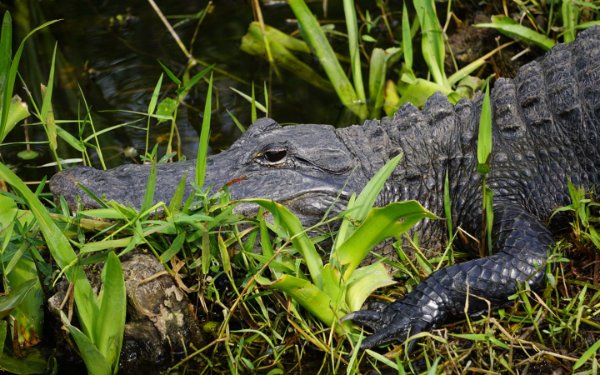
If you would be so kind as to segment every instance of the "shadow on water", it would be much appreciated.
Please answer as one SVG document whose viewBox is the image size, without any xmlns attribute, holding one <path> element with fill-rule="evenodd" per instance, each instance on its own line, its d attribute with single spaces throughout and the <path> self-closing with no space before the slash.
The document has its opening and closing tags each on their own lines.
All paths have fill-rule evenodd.
<svg viewBox="0 0 600 375">
<path fill-rule="evenodd" d="M 106 163 L 110 167 L 129 162 L 140 162 L 135 156 L 144 153 L 146 137 L 146 118 L 134 112 L 146 113 L 152 92 L 161 73 L 160 61 L 177 74 L 182 74 L 186 65 L 186 58 L 147 1 L 143 0 L 115 1 L 68 0 L 54 1 L 22 0 L 8 7 L 14 17 L 19 40 L 32 28 L 49 20 L 58 19 L 63 20 L 39 33 L 29 42 L 21 67 L 23 78 L 40 102 L 39 83 L 47 81 L 53 48 L 57 45 L 57 70 L 53 105 L 56 118 L 62 120 L 82 119 L 85 114 L 85 102 L 90 106 L 96 131 L 119 124 L 131 123 L 102 135 L 100 141 Z M 240 51 L 240 42 L 253 18 L 249 2 L 226 0 L 213 2 L 202 22 L 177 16 L 196 14 L 207 6 L 207 2 L 188 1 L 159 2 L 159 7 L 175 27 L 178 34 L 197 59 L 216 66 L 222 73 L 215 74 L 211 142 L 212 153 L 228 147 L 241 134 L 228 113 L 229 110 L 246 127 L 250 122 L 250 104 L 229 88 L 233 87 L 250 95 L 254 82 L 257 100 L 263 101 L 263 83 L 269 88 L 271 116 L 282 123 L 328 123 L 340 126 L 356 123 L 357 119 L 342 107 L 334 94 L 320 91 L 283 70 L 278 78 L 266 62 Z M 197 152 L 197 142 L 207 84 L 199 84 L 187 97 L 177 116 L 178 131 L 181 138 L 181 154 L 193 159 Z M 5 160 L 20 167 L 19 173 L 25 178 L 34 180 L 53 173 L 54 169 L 41 170 L 35 166 L 52 161 L 45 146 L 32 146 L 43 156 L 25 163 L 15 155 L 24 148 L 20 146 L 4 147 L 2 155 Z M 266 22 L 287 32 L 296 31 L 296 26 L 288 21 L 294 16 L 286 5 L 263 7 Z M 171 124 L 152 124 L 150 146 L 160 144 L 159 155 L 164 154 Z M 26 130 L 15 130 L 8 141 L 22 140 L 26 131 L 30 140 L 45 140 L 45 134 L 36 126 Z M 58 154 L 63 158 L 81 156 L 63 144 Z M 163 84 L 163 97 L 173 93 L 174 85 L 165 77 Z M 62 124 L 71 134 L 78 136 L 78 127 L 74 121 L 70 124 Z M 330 9 L 330 16 L 342 17 L 340 10 Z M 97 154 L 93 164 L 99 166 Z"/>
</svg>

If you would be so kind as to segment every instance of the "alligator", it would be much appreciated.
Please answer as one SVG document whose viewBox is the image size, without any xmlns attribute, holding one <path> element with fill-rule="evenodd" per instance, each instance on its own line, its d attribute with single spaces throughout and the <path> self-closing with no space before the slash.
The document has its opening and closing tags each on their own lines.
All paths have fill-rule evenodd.
<svg viewBox="0 0 600 375">
<path fill-rule="evenodd" d="M 597 195 L 600 191 L 600 27 L 582 31 L 574 43 L 557 45 L 540 58 L 521 67 L 515 78 L 498 78 L 491 93 L 493 151 L 490 160 L 490 170 L 485 182 L 493 192 L 493 248 L 489 256 L 478 257 L 435 271 L 405 296 L 392 303 L 350 313 L 344 318 L 370 328 L 374 333 L 363 341 L 362 348 L 368 348 L 407 338 L 411 334 L 441 326 L 452 317 L 463 316 L 466 303 L 470 314 L 481 313 L 504 304 L 519 288 L 528 287 L 536 291 L 543 286 L 556 231 L 565 224 L 561 215 L 552 215 L 557 207 L 569 204 L 568 181 Z M 444 213 L 444 181 L 448 174 L 453 224 L 476 237 L 482 234 L 482 175 L 478 172 L 477 139 L 483 96 L 452 104 L 442 94 L 434 94 L 421 110 L 407 103 L 392 116 L 338 129 L 328 125 L 306 124 L 283 126 L 268 118 L 258 120 L 229 149 L 208 158 L 205 185 L 217 188 L 227 185 L 233 198 L 260 197 L 273 199 L 285 205 L 307 225 L 320 221 L 327 212 L 340 213 L 353 191 L 358 193 L 386 161 L 400 153 L 404 156 L 378 198 L 377 205 L 413 198 L 441 217 Z M 150 165 L 125 165 L 106 171 L 85 167 L 76 167 L 56 174 L 49 183 L 54 195 L 64 197 L 71 207 L 95 207 L 99 204 L 81 189 L 80 184 L 99 196 L 137 207 L 141 205 Z M 195 164 L 188 162 L 157 165 L 155 201 L 169 202 L 182 178 L 187 180 L 186 194 L 192 194 Z M 423 248 L 438 248 L 448 237 L 446 220 L 424 220 L 413 229 Z M 458 236 L 457 247 L 476 248 L 468 236 Z M 255 208 L 244 204 L 238 209 L 243 213 L 252 212 Z"/>
</svg>

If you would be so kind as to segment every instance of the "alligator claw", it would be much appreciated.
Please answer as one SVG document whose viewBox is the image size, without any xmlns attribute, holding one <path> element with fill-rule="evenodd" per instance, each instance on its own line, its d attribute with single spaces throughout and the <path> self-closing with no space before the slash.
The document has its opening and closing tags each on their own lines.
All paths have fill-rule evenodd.
<svg viewBox="0 0 600 375">
<path fill-rule="evenodd" d="M 374 331 L 374 333 L 363 341 L 361 345 L 361 349 L 368 349 L 395 341 L 402 341 L 408 338 L 409 336 L 431 328 L 433 324 L 425 319 L 420 309 L 416 306 L 404 303 L 401 301 L 396 301 L 380 311 L 374 310 L 364 310 L 353 312 L 343 317 L 343 321 L 351 320 Z M 410 342 L 409 349 L 413 346 Z"/>
</svg>

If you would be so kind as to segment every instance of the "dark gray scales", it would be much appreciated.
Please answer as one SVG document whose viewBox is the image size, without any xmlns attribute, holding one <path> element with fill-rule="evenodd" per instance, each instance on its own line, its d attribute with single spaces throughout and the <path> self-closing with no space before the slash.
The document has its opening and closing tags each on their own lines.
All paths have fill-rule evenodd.
<svg viewBox="0 0 600 375">
<path fill-rule="evenodd" d="M 486 299 L 494 306 L 502 305 L 525 282 L 535 289 L 543 285 L 547 259 L 554 242 L 547 222 L 554 209 L 569 203 L 567 184 L 569 179 L 588 191 L 600 193 L 600 27 L 581 32 L 575 43 L 558 45 L 541 58 L 522 67 L 515 79 L 498 79 L 492 92 L 493 120 L 493 159 L 487 182 L 494 192 L 493 255 L 450 266 L 433 274 L 402 299 L 380 309 L 354 312 L 346 318 L 371 327 L 375 333 L 364 341 L 363 347 L 372 347 L 441 325 L 450 317 L 462 315 L 468 290 L 470 313 L 487 310 Z M 206 185 L 217 189 L 232 179 L 240 179 L 229 187 L 234 198 L 261 197 L 274 199 L 288 206 L 307 225 L 317 223 L 333 204 L 334 213 L 342 210 L 351 193 L 360 191 L 369 179 L 389 159 L 402 151 L 404 158 L 388 182 L 378 201 L 379 206 L 397 200 L 416 199 L 436 214 L 443 216 L 443 189 L 446 170 L 449 175 L 454 224 L 477 237 L 481 232 L 481 177 L 477 171 L 476 149 L 481 98 L 451 105 L 443 95 L 435 94 L 421 111 L 410 105 L 402 107 L 393 117 L 367 121 L 361 126 L 337 129 L 327 125 L 301 125 L 282 127 L 271 119 L 259 119 L 230 149 L 209 158 Z M 53 193 L 66 199 L 73 208 L 79 200 L 88 208 L 97 205 L 77 187 L 80 183 L 98 195 L 136 206 L 140 206 L 150 166 L 128 165 L 107 172 L 80 166 L 57 174 L 50 182 Z M 168 202 L 182 176 L 194 177 L 194 163 L 159 165 L 155 200 Z M 415 229 L 424 248 L 438 248 L 446 242 L 447 230 L 445 220 L 420 222 Z M 250 214 L 256 208 L 241 205 L 238 210 Z"/>
</svg>

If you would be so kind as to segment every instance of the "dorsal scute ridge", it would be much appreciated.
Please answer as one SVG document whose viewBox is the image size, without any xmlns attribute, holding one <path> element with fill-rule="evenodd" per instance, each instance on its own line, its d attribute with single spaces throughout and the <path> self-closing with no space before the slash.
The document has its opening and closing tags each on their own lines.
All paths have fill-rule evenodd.
<svg viewBox="0 0 600 375">
<path fill-rule="evenodd" d="M 522 117 L 517 97 L 517 89 L 513 79 L 499 78 L 495 83 L 492 90 L 493 114 L 493 119 L 496 127 L 503 139 L 512 140 L 516 140 L 525 137 L 527 129 Z"/>
</svg>

